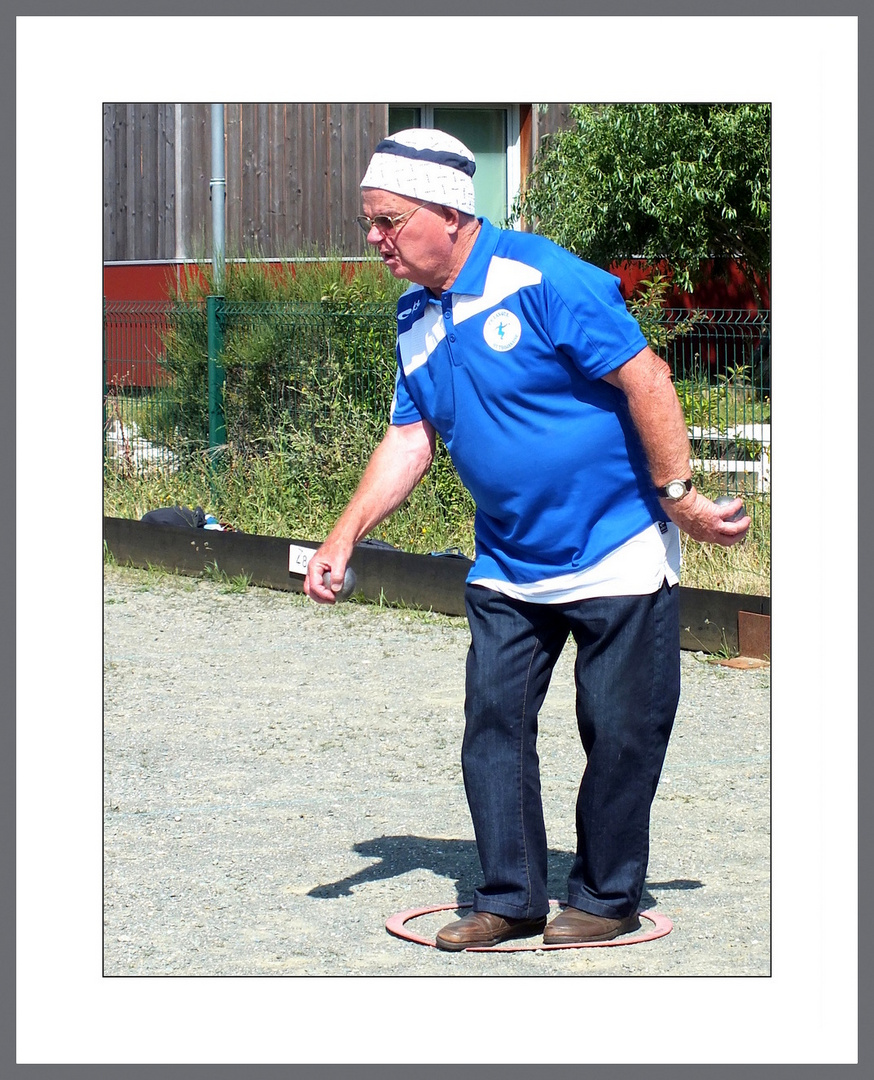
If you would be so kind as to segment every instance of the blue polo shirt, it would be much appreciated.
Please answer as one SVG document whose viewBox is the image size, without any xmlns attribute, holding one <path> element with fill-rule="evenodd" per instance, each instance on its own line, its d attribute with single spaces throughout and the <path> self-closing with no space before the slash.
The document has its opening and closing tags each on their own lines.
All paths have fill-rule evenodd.
<svg viewBox="0 0 874 1080">
<path fill-rule="evenodd" d="M 483 218 L 477 240 L 454 284 L 439 299 L 423 286 L 412 285 L 398 301 L 398 368 L 391 420 L 399 426 L 425 419 L 438 431 L 476 505 L 476 556 L 469 578 L 528 585 L 584 571 L 664 517 L 653 488 L 645 458 L 622 393 L 601 378 L 644 349 L 646 342 L 635 319 L 627 311 L 615 278 L 537 235 L 497 229 Z"/>
</svg>

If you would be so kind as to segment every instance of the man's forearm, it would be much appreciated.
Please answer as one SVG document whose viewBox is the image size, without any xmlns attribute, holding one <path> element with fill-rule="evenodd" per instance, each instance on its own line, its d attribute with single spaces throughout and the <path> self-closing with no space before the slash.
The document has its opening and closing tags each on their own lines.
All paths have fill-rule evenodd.
<svg viewBox="0 0 874 1080">
<path fill-rule="evenodd" d="M 674 479 L 684 479 L 690 476 L 690 446 L 683 412 L 675 391 L 668 366 L 650 349 L 646 349 L 605 379 L 625 394 L 630 414 L 646 454 L 654 485 L 659 488 Z"/>
<path fill-rule="evenodd" d="M 629 411 L 646 454 L 654 486 L 658 488 L 675 479 L 687 479 L 690 475 L 690 449 L 685 420 L 667 365 L 647 347 L 604 379 L 625 393 Z M 694 488 L 680 501 L 660 500 L 666 515 L 695 540 L 729 546 L 743 538 L 750 526 L 750 519 L 745 517 L 736 522 L 725 520 L 735 508 L 719 508 Z"/>
</svg>

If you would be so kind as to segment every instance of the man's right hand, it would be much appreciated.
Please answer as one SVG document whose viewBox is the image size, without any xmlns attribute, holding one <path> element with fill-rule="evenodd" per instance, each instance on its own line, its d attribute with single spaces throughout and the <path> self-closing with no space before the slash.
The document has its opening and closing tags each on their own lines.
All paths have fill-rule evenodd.
<svg viewBox="0 0 874 1080">
<path fill-rule="evenodd" d="M 347 563 L 352 551 L 346 553 L 338 547 L 325 542 L 309 559 L 303 585 L 303 591 L 309 598 L 318 603 L 332 604 L 336 602 L 336 595 L 342 587 Z M 324 583 L 325 572 L 330 574 L 331 587 L 327 587 Z"/>
</svg>

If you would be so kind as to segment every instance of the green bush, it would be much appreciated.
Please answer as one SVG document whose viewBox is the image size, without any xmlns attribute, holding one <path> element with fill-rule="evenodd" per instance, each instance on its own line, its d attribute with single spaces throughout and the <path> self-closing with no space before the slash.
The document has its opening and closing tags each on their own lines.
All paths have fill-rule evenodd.
<svg viewBox="0 0 874 1080">
<path fill-rule="evenodd" d="M 379 264 L 364 262 L 354 268 L 337 260 L 270 265 L 255 261 L 228 264 L 223 286 L 223 349 L 220 360 L 225 370 L 225 416 L 229 442 L 241 448 L 251 441 L 262 441 L 289 414 L 303 430 L 352 406 L 364 406 L 385 416 L 392 395 L 394 372 L 394 305 L 404 287 Z M 164 365 L 171 375 L 177 407 L 167 422 L 183 440 L 206 441 L 209 428 L 207 384 L 208 366 L 206 298 L 216 286 L 209 268 L 184 274 L 172 297 L 164 341 Z"/>
<path fill-rule="evenodd" d="M 513 213 L 524 215 L 542 233 L 590 262 L 606 267 L 618 260 L 642 258 L 654 267 L 669 258 L 675 284 L 688 293 L 709 276 L 737 262 L 755 293 L 771 271 L 771 112 L 768 103 L 613 103 L 600 105 L 572 104 L 572 127 L 546 135 L 539 149 L 532 173 Z"/>
</svg>

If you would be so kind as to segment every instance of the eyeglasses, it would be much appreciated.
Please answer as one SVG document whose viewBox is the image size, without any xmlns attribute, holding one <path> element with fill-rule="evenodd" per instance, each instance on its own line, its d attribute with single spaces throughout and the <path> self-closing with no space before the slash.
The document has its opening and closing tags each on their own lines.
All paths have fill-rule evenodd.
<svg viewBox="0 0 874 1080">
<path fill-rule="evenodd" d="M 370 231 L 375 226 L 379 232 L 385 235 L 397 229 L 398 225 L 410 217 L 419 209 L 428 204 L 424 202 L 411 210 L 394 217 L 390 217 L 386 215 L 378 215 L 373 218 L 362 215 L 356 217 L 356 221 L 367 235 Z"/>
</svg>

